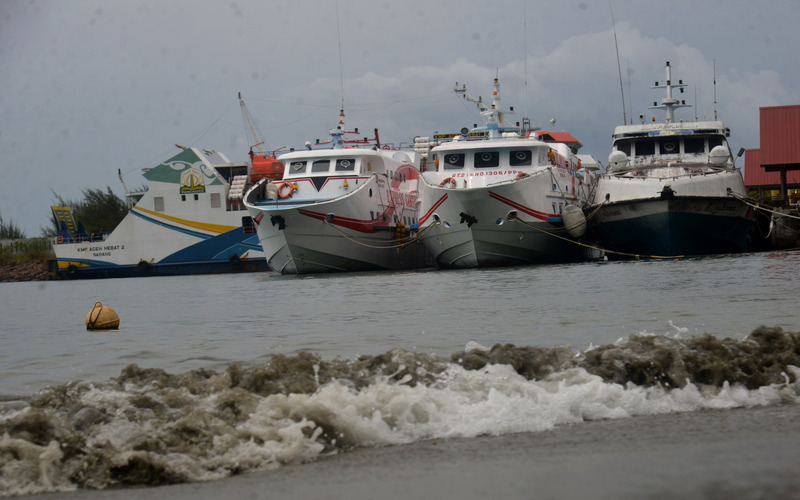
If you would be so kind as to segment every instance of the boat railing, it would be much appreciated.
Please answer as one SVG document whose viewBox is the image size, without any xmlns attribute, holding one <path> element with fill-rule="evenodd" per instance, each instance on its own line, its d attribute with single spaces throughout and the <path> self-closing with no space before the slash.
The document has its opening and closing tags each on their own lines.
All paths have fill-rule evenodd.
<svg viewBox="0 0 800 500">
<path fill-rule="evenodd" d="M 109 232 L 95 232 L 95 233 L 71 234 L 72 233 L 66 235 L 60 234 L 54 237 L 53 240 L 55 244 L 75 243 L 96 242 L 102 242 L 106 240 L 110 234 Z"/>
</svg>

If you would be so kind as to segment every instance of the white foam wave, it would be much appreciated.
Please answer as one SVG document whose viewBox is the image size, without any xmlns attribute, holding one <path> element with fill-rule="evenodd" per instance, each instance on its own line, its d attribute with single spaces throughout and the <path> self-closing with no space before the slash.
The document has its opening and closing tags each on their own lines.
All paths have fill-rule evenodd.
<svg viewBox="0 0 800 500">
<path fill-rule="evenodd" d="M 143 460 L 182 480 L 197 481 L 217 479 L 234 473 L 306 461 L 350 447 L 394 445 L 438 438 L 462 438 L 524 432 L 541 432 L 557 426 L 586 421 L 710 409 L 720 409 L 800 402 L 800 382 L 775 384 L 752 390 L 725 383 L 719 388 L 689 384 L 682 388 L 670 389 L 608 383 L 580 368 L 570 368 L 538 381 L 523 378 L 508 365 L 488 365 L 480 370 L 468 370 L 451 363 L 432 385 L 412 385 L 410 375 L 398 381 L 386 376 L 357 391 L 349 381 L 332 381 L 310 394 L 274 394 L 262 397 L 231 388 L 206 394 L 193 394 L 181 387 L 159 392 L 141 388 L 121 391 L 88 386 L 80 397 L 83 404 L 105 415 L 105 420 L 87 426 L 86 448 L 101 452 L 112 467 L 122 467 L 134 460 Z M 54 441 L 42 446 L 4 435 L 0 441 L 0 455 L 23 457 L 0 465 L 0 495 L 73 489 L 61 460 L 62 443 Z M 249 412 L 228 418 L 219 410 L 221 401 L 235 400 Z M 154 410 L 137 407 L 136 400 L 144 394 L 158 400 Z M 0 415 L 0 420 L 22 415 L 34 409 L 27 408 Z M 790 367 L 796 380 L 800 380 L 800 369 Z"/>
</svg>

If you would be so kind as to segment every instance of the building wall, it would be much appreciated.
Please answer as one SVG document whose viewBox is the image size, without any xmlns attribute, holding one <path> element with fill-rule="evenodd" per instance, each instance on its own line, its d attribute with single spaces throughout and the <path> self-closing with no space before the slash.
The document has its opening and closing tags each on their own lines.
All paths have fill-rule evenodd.
<svg viewBox="0 0 800 500">
<path fill-rule="evenodd" d="M 764 107 L 759 108 L 760 116 L 760 135 L 761 165 L 796 165 L 800 167 L 800 105 Z"/>
</svg>

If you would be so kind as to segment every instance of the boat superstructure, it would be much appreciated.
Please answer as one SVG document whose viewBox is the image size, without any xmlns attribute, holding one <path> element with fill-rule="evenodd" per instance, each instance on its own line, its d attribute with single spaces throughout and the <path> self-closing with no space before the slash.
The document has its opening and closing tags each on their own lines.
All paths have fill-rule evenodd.
<svg viewBox="0 0 800 500">
<path fill-rule="evenodd" d="M 267 270 L 267 265 L 250 217 L 242 204 L 243 191 L 254 181 L 275 175 L 266 172 L 271 168 L 269 155 L 252 155 L 252 162 L 233 163 L 224 154 L 214 151 L 180 146 L 181 152 L 156 166 L 144 169 L 147 191 L 128 194 L 132 206 L 118 226 L 108 233 L 98 232 L 90 234 L 85 231 L 80 221 L 75 221 L 68 207 L 52 207 L 58 229 L 53 246 L 60 274 L 69 278 L 103 278 L 233 272 Z"/>
<path fill-rule="evenodd" d="M 578 243 L 586 228 L 583 206 L 589 198 L 591 172 L 583 167 L 581 158 L 576 153 L 581 144 L 568 133 L 523 130 L 507 121 L 500 103 L 499 80 L 495 78 L 492 105 L 473 98 L 456 84 L 456 91 L 477 104 L 486 120 L 486 127 L 467 130 L 438 145 L 427 138 L 415 139 L 417 147 L 421 152 L 429 148 L 433 169 L 424 171 L 420 188 L 419 237 L 442 268 L 460 268 L 574 261 L 585 259 L 586 252 Z"/>
<path fill-rule="evenodd" d="M 346 132 L 342 110 L 338 126 L 330 131 L 331 141 L 308 143 L 305 150 L 286 153 L 277 157 L 285 165 L 284 178 L 279 182 L 262 181 L 250 188 L 243 202 L 251 214 L 270 268 L 283 274 L 295 274 L 352 271 L 408 269 L 431 266 L 423 245 L 410 239 L 410 229 L 417 221 L 417 202 L 419 171 L 419 156 L 413 151 L 402 151 L 380 144 L 376 128 L 374 139 L 347 139 L 359 131 Z"/>
<path fill-rule="evenodd" d="M 591 223 L 609 258 L 628 257 L 698 255 L 746 251 L 752 215 L 747 206 L 738 199 L 747 197 L 741 172 L 735 165 L 734 158 L 727 140 L 731 132 L 719 121 L 675 121 L 674 109 L 690 106 L 673 96 L 673 90 L 678 89 L 682 92 L 686 84 L 681 80 L 673 83 L 670 62 L 666 62 L 666 81 L 653 87 L 667 89 L 661 105 L 654 104 L 650 109 L 663 109 L 666 113 L 665 122 L 618 125 L 613 132 L 613 144 L 606 173 L 598 175 Z"/>
</svg>

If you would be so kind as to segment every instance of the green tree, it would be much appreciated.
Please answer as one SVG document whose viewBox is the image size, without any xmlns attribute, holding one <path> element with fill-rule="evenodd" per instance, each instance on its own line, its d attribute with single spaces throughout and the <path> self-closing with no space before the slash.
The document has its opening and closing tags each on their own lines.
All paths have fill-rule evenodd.
<svg viewBox="0 0 800 500">
<path fill-rule="evenodd" d="M 60 195 L 54 193 L 58 205 L 71 207 L 74 220 L 82 222 L 87 232 L 112 231 L 127 214 L 127 206 L 121 198 L 114 194 L 109 186 L 105 193 L 100 189 L 87 189 L 82 191 L 83 199 L 79 201 L 64 200 Z M 55 220 L 52 218 L 53 226 L 56 227 Z"/>
<path fill-rule="evenodd" d="M 23 231 L 17 225 L 10 221 L 6 223 L 0 214 L 0 239 L 22 239 L 26 237 Z"/>
</svg>

